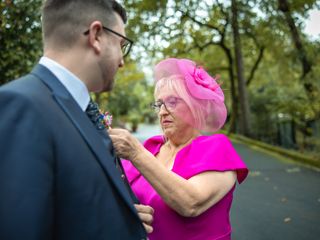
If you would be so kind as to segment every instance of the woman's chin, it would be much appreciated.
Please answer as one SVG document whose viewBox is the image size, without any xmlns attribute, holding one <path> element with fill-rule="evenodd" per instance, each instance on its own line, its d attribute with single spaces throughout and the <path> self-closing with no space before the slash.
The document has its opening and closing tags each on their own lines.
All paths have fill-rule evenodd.
<svg viewBox="0 0 320 240">
<path fill-rule="evenodd" d="M 165 127 L 167 128 L 162 128 L 164 135 L 168 138 L 170 138 L 173 134 L 174 136 L 175 132 L 174 129 L 170 127 Z"/>
</svg>

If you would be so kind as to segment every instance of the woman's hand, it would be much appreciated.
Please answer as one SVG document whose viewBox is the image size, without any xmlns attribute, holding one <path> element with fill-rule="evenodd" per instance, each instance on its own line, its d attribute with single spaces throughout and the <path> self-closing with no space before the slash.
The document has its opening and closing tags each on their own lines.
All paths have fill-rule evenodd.
<svg viewBox="0 0 320 240">
<path fill-rule="evenodd" d="M 154 210 L 153 208 L 147 205 L 138 204 L 134 204 L 135 207 L 138 213 L 138 215 L 143 224 L 144 227 L 147 233 L 149 233 L 153 232 L 153 228 L 152 226 Z"/>
<path fill-rule="evenodd" d="M 108 132 L 111 139 L 113 143 L 117 155 L 121 158 L 133 161 L 137 156 L 139 152 L 144 151 L 144 147 L 142 145 L 135 137 L 131 135 L 129 131 L 124 129 L 109 129 Z"/>
</svg>

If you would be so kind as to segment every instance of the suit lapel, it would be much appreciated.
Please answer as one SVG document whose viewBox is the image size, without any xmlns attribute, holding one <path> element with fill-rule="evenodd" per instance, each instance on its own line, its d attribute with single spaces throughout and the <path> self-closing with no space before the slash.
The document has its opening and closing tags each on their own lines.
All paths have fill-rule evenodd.
<svg viewBox="0 0 320 240">
<path fill-rule="evenodd" d="M 75 126 L 81 134 L 95 155 L 97 160 L 104 171 L 114 184 L 131 209 L 136 213 L 136 211 L 133 206 L 130 196 L 121 178 L 119 173 L 114 164 L 112 152 L 112 143 L 107 145 L 111 148 L 106 150 L 107 146 L 103 143 L 102 137 L 86 115 L 67 90 L 53 74 L 46 68 L 42 65 L 38 64 L 33 70 L 31 74 L 33 74 L 40 78 L 52 91 L 53 96 L 55 100 Z M 106 152 L 110 152 L 110 156 L 106 157 Z M 106 138 L 107 141 L 111 141 L 110 138 Z"/>
</svg>

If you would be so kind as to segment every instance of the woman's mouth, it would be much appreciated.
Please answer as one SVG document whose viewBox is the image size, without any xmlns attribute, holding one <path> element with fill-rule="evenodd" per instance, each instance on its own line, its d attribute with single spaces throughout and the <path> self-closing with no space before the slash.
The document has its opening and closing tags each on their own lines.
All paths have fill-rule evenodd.
<svg viewBox="0 0 320 240">
<path fill-rule="evenodd" d="M 161 121 L 161 124 L 163 125 L 167 125 L 172 123 L 172 121 L 168 120 L 165 120 Z"/>
</svg>

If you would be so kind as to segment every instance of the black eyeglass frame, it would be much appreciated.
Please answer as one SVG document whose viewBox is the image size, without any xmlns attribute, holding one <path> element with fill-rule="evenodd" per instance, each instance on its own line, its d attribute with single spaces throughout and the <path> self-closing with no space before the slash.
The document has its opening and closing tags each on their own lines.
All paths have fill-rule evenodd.
<svg viewBox="0 0 320 240">
<path fill-rule="evenodd" d="M 106 31 L 108 31 L 126 40 L 126 41 L 121 47 L 122 49 L 129 45 L 128 50 L 125 51 L 127 52 L 123 52 L 123 57 L 126 57 L 129 53 L 132 47 L 132 46 L 134 43 L 132 40 L 113 30 L 107 27 L 103 26 L 101 27 Z M 90 30 L 89 29 L 87 30 L 82 34 L 87 35 L 88 35 Z"/>
</svg>

